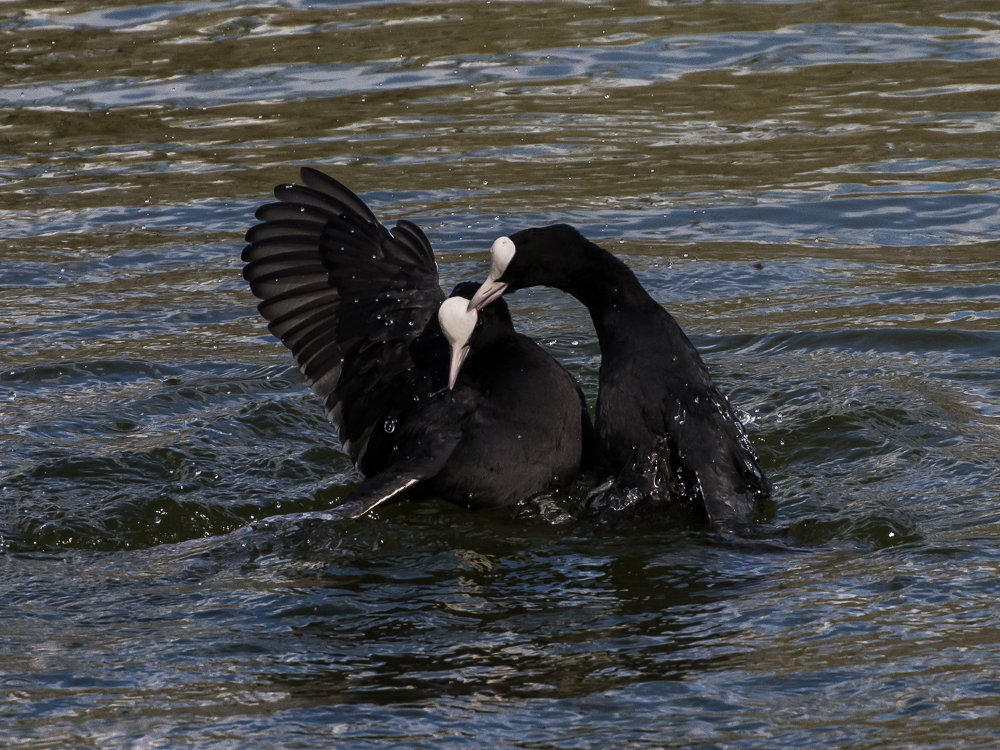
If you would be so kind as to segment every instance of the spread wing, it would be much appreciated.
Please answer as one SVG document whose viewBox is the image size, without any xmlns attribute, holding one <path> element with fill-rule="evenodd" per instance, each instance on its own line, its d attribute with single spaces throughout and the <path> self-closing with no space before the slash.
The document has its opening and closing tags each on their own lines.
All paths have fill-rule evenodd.
<svg viewBox="0 0 1000 750">
<path fill-rule="evenodd" d="M 419 400 L 442 388 L 447 381 L 448 349 L 435 315 L 445 297 L 439 285 L 432 247 L 419 226 L 400 220 L 392 230 L 385 229 L 361 199 L 337 181 L 316 170 L 303 167 L 300 184 L 275 187 L 278 202 L 262 206 L 255 215 L 262 222 L 248 231 L 242 257 L 246 264 L 242 273 L 256 296 L 262 300 L 258 308 L 270 331 L 290 349 L 311 388 L 323 400 L 328 417 L 339 429 L 343 449 L 367 475 L 381 470 L 388 462 L 386 441 L 382 441 L 376 455 L 367 455 L 372 431 L 390 432 L 392 415 L 406 401 Z"/>
</svg>

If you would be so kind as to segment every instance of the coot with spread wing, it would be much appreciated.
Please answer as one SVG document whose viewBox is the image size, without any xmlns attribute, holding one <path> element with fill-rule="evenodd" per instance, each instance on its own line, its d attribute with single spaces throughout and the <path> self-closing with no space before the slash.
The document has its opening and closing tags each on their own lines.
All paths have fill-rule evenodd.
<svg viewBox="0 0 1000 750">
<path fill-rule="evenodd" d="M 432 247 L 419 226 L 404 220 L 387 230 L 358 196 L 324 173 L 304 167 L 300 185 L 280 185 L 274 190 L 279 202 L 262 206 L 255 215 L 262 222 L 248 231 L 244 275 L 255 295 L 263 300 L 258 307 L 271 332 L 291 350 L 310 387 L 323 401 L 329 418 L 339 429 L 343 449 L 370 481 L 356 489 L 338 510 L 337 517 L 358 517 L 388 499 L 413 493 L 437 495 L 470 508 L 510 505 L 556 484 L 572 482 L 589 453 L 592 429 L 582 393 L 570 374 L 528 337 L 516 333 L 505 305 L 477 313 L 466 302 L 477 288 L 475 284 L 458 285 L 456 303 L 446 299 L 440 287 Z"/>
</svg>

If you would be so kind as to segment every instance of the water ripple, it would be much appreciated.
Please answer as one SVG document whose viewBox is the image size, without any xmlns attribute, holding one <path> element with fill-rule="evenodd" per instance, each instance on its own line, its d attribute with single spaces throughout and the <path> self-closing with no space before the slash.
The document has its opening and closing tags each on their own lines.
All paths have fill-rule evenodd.
<svg viewBox="0 0 1000 750">
<path fill-rule="evenodd" d="M 984 666 L 998 661 L 1000 317 L 1000 117 L 997 108 L 1000 14 L 954 2 L 618 2 L 226 0 L 102 6 L 4 3 L 0 132 L 8 145 L 0 156 L 0 602 L 0 733 L 20 747 L 174 746 L 377 747 L 740 747 L 994 747 L 999 685 Z M 271 188 L 318 164 L 359 192 L 383 220 L 416 219 L 437 248 L 443 286 L 483 277 L 493 238 L 528 226 L 568 220 L 621 257 L 683 326 L 740 415 L 777 490 L 761 521 L 736 538 L 653 526 L 617 531 L 551 522 L 563 493 L 510 512 L 472 513 L 435 499 L 381 508 L 370 517 L 332 526 L 321 517 L 361 480 L 284 348 L 267 333 L 239 271 L 243 235 Z M 586 308 L 553 289 L 530 289 L 508 296 L 515 323 L 567 366 L 594 402 L 601 352 Z"/>
<path fill-rule="evenodd" d="M 137 79 L 35 83 L 30 86 L 0 86 L 0 104 L 34 107 L 98 109 L 160 105 L 175 107 L 217 106 L 237 102 L 261 102 L 335 97 L 368 92 L 455 86 L 507 85 L 545 81 L 595 79 L 594 83 L 611 89 L 646 85 L 698 71 L 733 70 L 739 73 L 841 64 L 872 65 L 926 60 L 971 62 L 1000 59 L 1000 32 L 967 29 L 910 27 L 890 24 L 870 25 L 817 24 L 783 28 L 773 32 L 714 34 L 661 37 L 634 44 L 608 47 L 558 48 L 498 57 L 443 57 L 424 62 L 397 60 L 358 65 L 326 64 L 269 65 L 196 75 L 177 75 L 165 80 Z M 175 12 L 182 14 L 188 6 L 183 3 Z M 151 13 L 169 15 L 176 9 Z"/>
</svg>

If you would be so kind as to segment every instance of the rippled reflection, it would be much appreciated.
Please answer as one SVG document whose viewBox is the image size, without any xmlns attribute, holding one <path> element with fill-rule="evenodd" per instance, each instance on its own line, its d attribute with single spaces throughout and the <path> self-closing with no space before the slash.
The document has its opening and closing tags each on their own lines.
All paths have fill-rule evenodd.
<svg viewBox="0 0 1000 750">
<path fill-rule="evenodd" d="M 0 521 L 0 732 L 27 747 L 327 745 L 331 736 L 354 747 L 457 745 L 464 747 L 884 747 L 992 745 L 1000 688 L 986 666 L 996 661 L 1000 384 L 1000 115 L 1000 15 L 989 4 L 850 2 L 392 2 L 192 2 L 95 5 L 6 2 L 0 13 Z M 408 217 L 424 227 L 439 253 L 443 287 L 482 276 L 492 239 L 528 226 L 567 220 L 622 257 L 687 330 L 743 417 L 777 490 L 767 519 L 742 540 L 653 528 L 613 531 L 562 523 L 544 507 L 478 515 L 435 501 L 380 509 L 373 517 L 335 527 L 299 515 L 335 506 L 360 480 L 284 349 L 267 335 L 239 272 L 242 234 L 275 183 L 293 180 L 302 164 L 321 166 L 358 191 L 385 221 Z M 563 294 L 535 288 L 510 298 L 517 325 L 560 358 L 594 399 L 601 356 L 586 310 Z"/>
</svg>

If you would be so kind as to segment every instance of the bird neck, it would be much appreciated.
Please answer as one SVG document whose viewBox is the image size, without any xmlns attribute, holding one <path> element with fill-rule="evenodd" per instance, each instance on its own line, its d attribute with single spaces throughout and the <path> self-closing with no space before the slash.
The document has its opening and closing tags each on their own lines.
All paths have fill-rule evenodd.
<svg viewBox="0 0 1000 750">
<path fill-rule="evenodd" d="M 474 359 L 480 353 L 498 344 L 518 336 L 512 324 L 504 325 L 498 321 L 488 321 L 483 325 L 479 326 L 474 332 L 470 340 L 470 359 Z"/>
<path fill-rule="evenodd" d="M 622 261 L 606 250 L 590 242 L 585 242 L 578 255 L 579 261 L 571 271 L 563 276 L 555 286 L 574 297 L 587 307 L 600 337 L 605 323 L 622 316 L 647 315 L 661 308 L 642 286 L 630 268 Z"/>
</svg>

